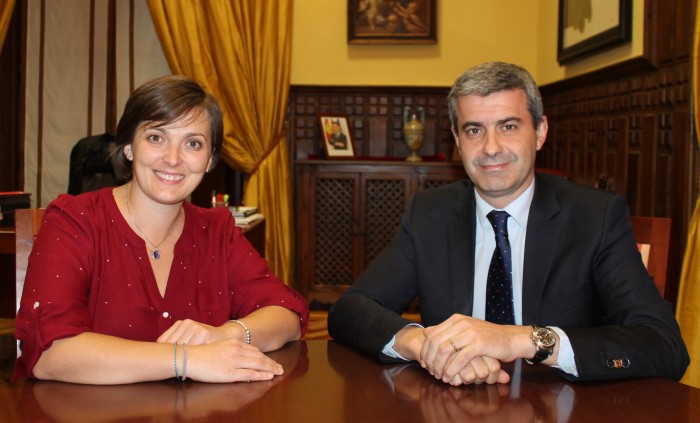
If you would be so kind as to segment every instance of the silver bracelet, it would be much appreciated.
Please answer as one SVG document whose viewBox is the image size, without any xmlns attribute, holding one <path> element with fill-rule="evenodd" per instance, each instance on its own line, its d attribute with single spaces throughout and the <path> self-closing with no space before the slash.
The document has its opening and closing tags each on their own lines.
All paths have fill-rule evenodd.
<svg viewBox="0 0 700 423">
<path fill-rule="evenodd" d="M 175 378 L 177 379 L 179 378 L 177 364 L 177 342 L 175 342 L 173 343 L 174 349 L 174 364 Z"/>
<path fill-rule="evenodd" d="M 249 329 L 248 328 L 242 321 L 238 320 L 231 320 L 228 322 L 233 322 L 238 324 L 242 326 L 244 328 L 245 332 L 245 342 L 248 344 L 252 343 L 251 342 L 251 334 Z"/>
<path fill-rule="evenodd" d="M 188 344 L 184 343 L 182 344 L 183 350 L 183 362 L 182 377 L 180 381 L 185 382 L 187 377 L 186 373 L 187 367 L 187 345 Z"/>
</svg>

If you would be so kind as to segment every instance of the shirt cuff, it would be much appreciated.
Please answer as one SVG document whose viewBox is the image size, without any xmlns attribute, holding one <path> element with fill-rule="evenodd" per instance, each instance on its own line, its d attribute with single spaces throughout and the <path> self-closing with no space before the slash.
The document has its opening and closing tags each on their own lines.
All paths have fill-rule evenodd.
<svg viewBox="0 0 700 423">
<path fill-rule="evenodd" d="M 563 330 L 557 327 L 551 327 L 549 328 L 556 332 L 559 338 L 559 349 L 557 363 L 551 367 L 557 368 L 568 374 L 578 377 L 577 368 L 575 362 L 575 356 L 569 339 Z"/>
<path fill-rule="evenodd" d="M 393 347 L 395 343 L 396 339 L 396 333 L 391 339 L 384 347 L 382 350 L 382 353 L 387 356 L 393 358 L 400 359 L 404 361 L 410 361 L 405 358 L 395 351 Z M 414 326 L 418 327 L 423 328 L 423 326 L 416 323 L 412 323 L 405 326 L 405 327 Z"/>
</svg>

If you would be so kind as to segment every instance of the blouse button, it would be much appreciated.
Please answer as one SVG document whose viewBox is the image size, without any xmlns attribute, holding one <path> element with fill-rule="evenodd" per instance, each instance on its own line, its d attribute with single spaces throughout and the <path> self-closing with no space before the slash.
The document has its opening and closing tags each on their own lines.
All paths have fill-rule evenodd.
<svg viewBox="0 0 700 423">
<path fill-rule="evenodd" d="M 166 311 L 167 312 L 163 312 L 162 316 L 165 318 L 168 318 L 169 317 L 169 313 Z"/>
</svg>

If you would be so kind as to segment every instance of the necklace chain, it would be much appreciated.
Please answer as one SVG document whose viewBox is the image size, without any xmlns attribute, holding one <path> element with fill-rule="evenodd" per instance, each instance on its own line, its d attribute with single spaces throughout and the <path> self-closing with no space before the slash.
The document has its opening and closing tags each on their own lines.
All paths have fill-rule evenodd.
<svg viewBox="0 0 700 423">
<path fill-rule="evenodd" d="M 139 226 L 136 222 L 130 210 L 129 205 L 129 199 L 130 185 L 129 189 L 125 191 L 125 202 L 128 213 L 132 223 L 138 230 L 145 239 L 154 249 L 150 256 L 155 260 L 157 260 L 160 258 L 160 254 L 159 247 L 164 241 L 168 239 L 173 230 L 175 225 L 179 219 L 182 208 L 178 213 L 177 217 L 170 227 L 165 237 L 156 245 L 146 236 L 144 232 Z"/>
</svg>

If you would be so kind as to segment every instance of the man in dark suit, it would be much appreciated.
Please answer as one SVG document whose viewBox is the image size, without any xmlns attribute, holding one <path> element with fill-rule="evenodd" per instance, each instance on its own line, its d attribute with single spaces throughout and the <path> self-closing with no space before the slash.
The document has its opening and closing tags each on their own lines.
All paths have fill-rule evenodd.
<svg viewBox="0 0 700 423">
<path fill-rule="evenodd" d="M 500 364 L 520 358 L 558 368 L 571 381 L 653 376 L 680 379 L 690 361 L 670 305 L 659 294 L 640 259 L 625 199 L 593 188 L 579 186 L 553 175 L 534 173 L 535 154 L 545 142 L 548 127 L 538 88 L 529 73 L 519 66 L 495 62 L 478 66 L 459 76 L 448 97 L 453 134 L 469 179 L 415 195 L 392 242 L 334 305 L 329 314 L 329 332 L 335 339 L 356 347 L 386 362 L 416 360 L 436 378 L 454 385 L 473 383 L 507 383 L 510 378 Z M 416 295 L 419 299 L 422 327 L 400 316 Z"/>
<path fill-rule="evenodd" d="M 347 137 L 342 131 L 339 119 L 334 119 L 332 122 L 332 131 L 329 137 L 328 143 L 336 150 L 344 150 L 348 148 L 347 141 Z"/>
</svg>

